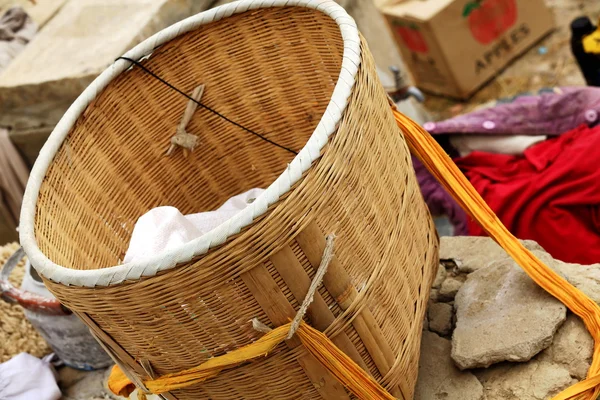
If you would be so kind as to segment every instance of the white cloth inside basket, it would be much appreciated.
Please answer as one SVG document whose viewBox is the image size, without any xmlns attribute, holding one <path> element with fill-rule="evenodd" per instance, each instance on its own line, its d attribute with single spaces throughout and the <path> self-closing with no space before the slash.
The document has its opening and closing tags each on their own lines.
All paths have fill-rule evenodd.
<svg viewBox="0 0 600 400">
<path fill-rule="evenodd" d="M 134 228 L 128 249 L 123 261 L 125 263 L 138 261 L 142 259 L 157 255 L 164 251 L 173 249 L 197 238 L 210 231 L 234 216 L 254 201 L 265 190 L 256 188 L 231 198 L 215 211 L 203 212 L 184 216 L 177 208 L 168 206 L 157 207 L 147 212 L 138 219 Z"/>
</svg>

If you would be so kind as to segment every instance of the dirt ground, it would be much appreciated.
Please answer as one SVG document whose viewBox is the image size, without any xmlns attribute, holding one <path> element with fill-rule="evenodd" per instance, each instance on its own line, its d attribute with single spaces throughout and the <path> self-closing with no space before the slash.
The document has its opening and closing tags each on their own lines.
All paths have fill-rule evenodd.
<svg viewBox="0 0 600 400">
<path fill-rule="evenodd" d="M 584 80 L 570 50 L 570 24 L 573 19 L 585 15 L 589 16 L 593 21 L 597 21 L 600 16 L 600 0 L 546 0 L 546 4 L 553 9 L 555 15 L 556 29 L 553 33 L 538 43 L 531 49 L 505 69 L 497 78 L 489 83 L 466 102 L 460 102 L 437 96 L 428 95 L 425 104 L 426 109 L 434 120 L 445 119 L 453 116 L 471 111 L 491 101 L 501 98 L 508 98 L 525 93 L 534 93 L 544 88 L 556 86 L 562 86 L 585 85 Z"/>
</svg>

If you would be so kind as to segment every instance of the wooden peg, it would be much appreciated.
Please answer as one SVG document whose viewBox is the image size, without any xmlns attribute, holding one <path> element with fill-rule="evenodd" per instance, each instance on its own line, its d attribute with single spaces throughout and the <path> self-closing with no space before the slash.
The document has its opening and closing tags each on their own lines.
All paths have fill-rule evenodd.
<svg viewBox="0 0 600 400">
<path fill-rule="evenodd" d="M 205 85 L 200 85 L 195 88 L 191 96 L 194 101 L 190 100 L 188 102 L 181 121 L 177 128 L 175 135 L 171 138 L 170 145 L 166 153 L 167 157 L 171 155 L 176 146 L 182 147 L 184 157 L 187 158 L 189 152 L 193 150 L 197 144 L 198 136 L 187 133 L 186 129 L 192 117 L 198 106 L 197 102 L 200 102 L 204 91 Z"/>
</svg>

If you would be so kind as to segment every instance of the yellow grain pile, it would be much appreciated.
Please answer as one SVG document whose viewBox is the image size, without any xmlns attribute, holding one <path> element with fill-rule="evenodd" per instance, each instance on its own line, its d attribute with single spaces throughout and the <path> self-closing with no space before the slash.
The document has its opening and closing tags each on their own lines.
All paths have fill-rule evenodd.
<svg viewBox="0 0 600 400">
<path fill-rule="evenodd" d="M 40 336 L 26 319 L 20 306 L 16 304 L 9 304 L 1 300 L 0 301 L 0 362 L 4 362 L 23 351 L 37 357 L 41 357 L 51 352 L 51 350 L 46 342 Z M 20 247 L 15 242 L 4 246 L 0 247 L 0 266 L 4 264 L 9 257 Z M 23 261 L 14 270 L 10 277 L 11 281 L 16 287 L 20 286 L 25 270 Z"/>
</svg>

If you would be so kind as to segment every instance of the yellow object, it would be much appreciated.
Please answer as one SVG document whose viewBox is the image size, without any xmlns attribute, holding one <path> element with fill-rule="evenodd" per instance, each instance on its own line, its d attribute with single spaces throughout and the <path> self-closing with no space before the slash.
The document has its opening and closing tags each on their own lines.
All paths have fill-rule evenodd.
<svg viewBox="0 0 600 400">
<path fill-rule="evenodd" d="M 405 134 L 405 138 L 411 150 L 461 206 L 467 212 L 480 223 L 487 232 L 525 271 L 536 283 L 567 306 L 572 312 L 581 317 L 595 342 L 594 357 L 586 380 L 568 389 L 554 398 L 553 400 L 583 399 L 590 400 L 596 399 L 600 391 L 600 308 L 597 304 L 543 263 L 521 244 L 506 228 L 450 158 L 430 135 L 420 126 L 397 111 L 393 111 L 396 121 Z"/>
<path fill-rule="evenodd" d="M 587 36 L 583 40 L 583 46 L 586 53 L 596 54 L 600 54 L 600 26 L 599 29 Z"/>
<path fill-rule="evenodd" d="M 528 250 L 506 228 L 450 158 L 430 135 L 417 124 L 394 109 L 394 116 L 411 150 L 445 188 L 468 213 L 481 224 L 491 237 L 505 249 L 536 283 L 567 306 L 572 312 L 581 317 L 595 341 L 594 357 L 586 379 L 556 396 L 553 400 L 592 400 L 597 398 L 600 392 L 600 308 L 597 304 L 543 263 Z M 313 356 L 340 382 L 360 400 L 382 399 L 389 400 L 395 399 L 385 389 L 341 351 L 322 333 L 302 322 L 296 333 L 306 350 Z M 271 331 L 254 343 L 208 361 L 197 367 L 145 381 L 144 385 L 152 393 L 158 394 L 197 384 L 217 375 L 224 369 L 232 368 L 244 362 L 266 355 L 285 340 L 291 325 L 286 324 Z M 136 388 L 116 365 L 109 378 L 109 387 L 116 395 L 129 396 Z"/>
<path fill-rule="evenodd" d="M 311 354 L 341 383 L 357 397 L 364 400 L 375 399 L 394 400 L 395 398 L 391 395 L 369 375 L 351 360 L 346 354 L 341 351 L 322 333 L 316 330 L 305 323 L 301 323 L 296 333 L 306 350 Z M 178 373 L 168 374 L 153 380 L 143 382 L 150 393 L 159 394 L 197 384 L 217 375 L 222 370 L 234 367 L 252 359 L 265 356 L 286 339 L 290 329 L 291 322 L 269 332 L 256 342 L 221 356 L 213 358 L 197 367 L 182 371 Z M 117 395 L 128 397 L 135 389 L 134 385 L 116 365 L 111 372 L 108 383 L 110 390 Z"/>
</svg>

